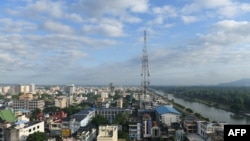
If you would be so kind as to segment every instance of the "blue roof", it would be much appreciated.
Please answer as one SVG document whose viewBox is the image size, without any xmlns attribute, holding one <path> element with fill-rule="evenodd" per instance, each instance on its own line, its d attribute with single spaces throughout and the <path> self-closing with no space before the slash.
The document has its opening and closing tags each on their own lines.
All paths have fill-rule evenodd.
<svg viewBox="0 0 250 141">
<path fill-rule="evenodd" d="M 24 124 L 30 121 L 24 120 L 20 120 L 15 123 L 17 125 Z"/>
<path fill-rule="evenodd" d="M 175 114 L 179 114 L 180 116 L 180 112 L 179 112 L 175 109 L 169 106 L 165 106 L 167 105 L 163 106 L 160 106 L 156 108 L 156 112 L 159 114 L 171 113 Z"/>
<path fill-rule="evenodd" d="M 85 115 L 90 114 L 88 113 L 96 110 L 93 108 L 89 108 L 85 109 L 73 115 Z"/>
</svg>

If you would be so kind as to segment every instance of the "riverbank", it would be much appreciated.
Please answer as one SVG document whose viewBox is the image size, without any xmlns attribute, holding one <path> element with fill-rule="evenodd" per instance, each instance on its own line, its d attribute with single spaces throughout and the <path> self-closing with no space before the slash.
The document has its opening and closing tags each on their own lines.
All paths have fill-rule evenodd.
<svg viewBox="0 0 250 141">
<path fill-rule="evenodd" d="M 245 116 L 250 117 L 250 113 L 240 112 L 236 112 L 232 110 L 231 110 L 229 106 L 220 104 L 214 102 L 198 99 L 191 99 L 186 97 L 184 98 L 178 97 L 178 98 L 191 101 L 194 102 L 196 102 L 204 104 L 208 106 L 209 106 L 221 109 L 226 111 L 231 112 L 237 115 Z"/>
<path fill-rule="evenodd" d="M 181 113 L 186 116 L 186 115 L 193 114 L 197 117 L 197 118 L 202 119 L 206 121 L 209 121 L 210 119 L 206 117 L 205 117 L 198 113 L 194 113 L 191 109 L 187 108 L 184 106 L 178 103 L 176 103 L 172 100 L 169 100 L 167 96 L 168 95 L 162 95 L 154 91 L 152 91 L 153 94 L 158 96 L 161 97 L 165 104 L 166 103 L 173 105 L 174 108 Z"/>
<path fill-rule="evenodd" d="M 182 98 L 175 97 L 174 95 L 170 94 L 167 95 L 166 93 L 160 90 L 155 89 L 154 91 L 154 95 L 161 97 L 169 103 L 173 105 L 171 102 L 171 100 L 179 105 L 183 105 L 184 106 L 177 109 L 176 104 L 174 107 L 179 111 L 189 112 L 189 110 L 192 110 L 191 114 L 195 114 L 196 113 L 201 115 L 209 119 L 209 121 L 224 122 L 226 122 L 232 124 L 241 124 L 245 125 L 246 124 L 250 124 L 250 117 L 248 116 L 241 116 L 237 114 L 235 114 L 227 110 L 221 109 L 223 108 L 218 108 L 215 106 L 207 105 L 210 103 L 203 103 L 200 101 L 189 100 L 185 100 Z"/>
</svg>

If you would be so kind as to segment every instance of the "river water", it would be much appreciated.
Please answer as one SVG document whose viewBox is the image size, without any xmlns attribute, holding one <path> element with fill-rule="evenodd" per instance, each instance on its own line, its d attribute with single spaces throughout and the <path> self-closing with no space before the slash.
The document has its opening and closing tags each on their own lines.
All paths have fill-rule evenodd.
<svg viewBox="0 0 250 141">
<path fill-rule="evenodd" d="M 206 105 L 198 102 L 195 102 L 178 98 L 173 96 L 172 94 L 166 94 L 163 92 L 158 90 L 154 90 L 156 93 L 164 96 L 168 96 L 168 99 L 171 100 L 173 99 L 175 103 L 177 103 L 184 106 L 186 108 L 192 109 L 194 113 L 198 113 L 202 115 L 202 116 L 210 119 L 210 121 L 226 122 L 230 124 L 250 124 L 250 117 L 246 116 L 237 115 L 231 112 L 211 106 Z"/>
</svg>

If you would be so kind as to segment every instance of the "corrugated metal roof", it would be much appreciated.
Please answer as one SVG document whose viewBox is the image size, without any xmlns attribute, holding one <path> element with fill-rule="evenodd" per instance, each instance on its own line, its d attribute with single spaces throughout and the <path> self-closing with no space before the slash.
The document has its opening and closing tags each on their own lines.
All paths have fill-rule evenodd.
<svg viewBox="0 0 250 141">
<path fill-rule="evenodd" d="M 165 106 L 160 106 L 156 108 L 156 112 L 161 115 L 162 114 L 168 113 L 179 114 L 180 116 L 180 112 L 179 112 L 175 109 L 169 106 L 163 105 Z"/>
</svg>

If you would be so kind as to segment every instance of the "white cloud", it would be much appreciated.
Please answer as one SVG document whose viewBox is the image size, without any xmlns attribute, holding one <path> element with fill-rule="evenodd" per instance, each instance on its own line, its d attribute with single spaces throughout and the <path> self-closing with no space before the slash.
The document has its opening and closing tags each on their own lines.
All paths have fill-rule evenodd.
<svg viewBox="0 0 250 141">
<path fill-rule="evenodd" d="M 114 37 L 124 36 L 123 29 L 123 24 L 120 22 L 114 19 L 108 19 L 106 18 L 101 20 L 96 24 L 98 25 L 87 25 L 83 26 L 83 29 L 82 27 L 84 33 L 93 34 L 101 34 L 109 36 Z"/>
<path fill-rule="evenodd" d="M 178 14 L 175 8 L 171 6 L 167 5 L 166 5 L 162 7 L 154 7 L 152 10 L 154 14 L 158 15 L 162 15 L 163 16 L 164 15 L 166 17 L 176 17 Z"/>
<path fill-rule="evenodd" d="M 36 0 L 38 1 L 34 1 L 34 3 L 29 3 L 26 8 L 25 6 L 26 14 L 28 15 L 32 15 L 34 16 L 44 13 L 56 18 L 60 18 L 64 15 L 63 8 L 63 3 L 60 1 L 55 2 L 48 0 Z M 32 14 L 37 14 L 35 15 Z"/>
<path fill-rule="evenodd" d="M 24 32 L 31 31 L 35 31 L 33 30 L 37 29 L 37 26 L 33 23 L 21 20 L 18 20 L 14 21 L 13 19 L 7 18 L 3 18 L 1 19 L 0 20 L 0 24 L 2 25 L 0 30 L 6 33 L 10 33 L 21 32 L 26 31 Z"/>
<path fill-rule="evenodd" d="M 83 19 L 79 14 L 73 13 L 69 14 L 65 14 L 65 17 L 70 20 L 77 22 L 83 22 Z"/>
<path fill-rule="evenodd" d="M 45 20 L 43 27 L 44 25 L 44 28 L 50 31 L 60 33 L 73 33 L 73 29 L 69 26 L 61 23 L 50 20 L 46 21 Z"/>
<path fill-rule="evenodd" d="M 183 19 L 184 23 L 188 24 L 191 23 L 198 21 L 198 18 L 194 16 L 182 16 L 182 21 Z"/>
<path fill-rule="evenodd" d="M 201 10 L 206 16 L 207 14 L 209 15 L 213 14 L 213 15 L 218 17 L 219 18 L 226 18 L 230 17 L 230 18 L 239 16 L 240 15 L 245 14 L 250 11 L 250 7 L 248 3 L 241 2 L 229 0 L 194 0 L 194 2 L 190 4 L 185 5 L 181 10 L 183 14 L 194 14 L 192 13 L 200 14 Z M 209 12 L 210 14 L 208 14 Z"/>
</svg>

